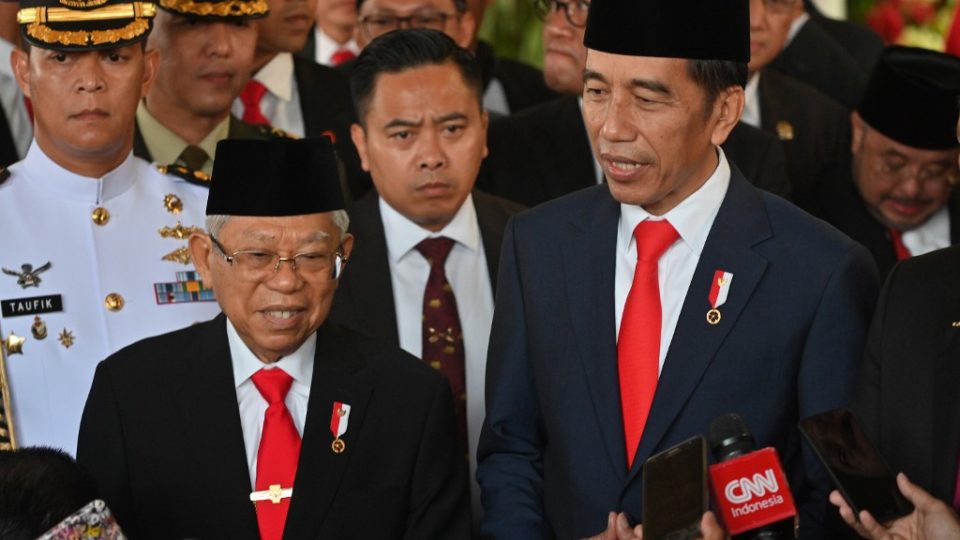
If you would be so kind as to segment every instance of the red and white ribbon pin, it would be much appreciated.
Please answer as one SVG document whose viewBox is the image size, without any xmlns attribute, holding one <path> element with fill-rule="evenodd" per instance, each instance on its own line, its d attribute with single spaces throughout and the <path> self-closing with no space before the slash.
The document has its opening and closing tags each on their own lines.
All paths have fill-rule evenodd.
<svg viewBox="0 0 960 540">
<path fill-rule="evenodd" d="M 345 449 L 345 443 L 341 438 L 347 431 L 351 405 L 340 402 L 334 402 L 330 425 L 331 432 L 334 437 L 331 447 L 334 453 L 342 453 Z"/>
<path fill-rule="evenodd" d="M 718 308 L 726 302 L 733 277 L 732 273 L 721 270 L 716 270 L 714 274 L 709 294 L 709 300 L 711 307 L 706 316 L 708 324 L 715 325 L 721 321 L 721 314 Z"/>
</svg>

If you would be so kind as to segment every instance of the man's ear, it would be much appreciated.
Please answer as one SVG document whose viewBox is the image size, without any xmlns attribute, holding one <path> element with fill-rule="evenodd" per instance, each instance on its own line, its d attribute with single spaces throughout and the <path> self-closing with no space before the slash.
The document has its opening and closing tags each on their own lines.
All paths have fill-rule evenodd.
<svg viewBox="0 0 960 540">
<path fill-rule="evenodd" d="M 141 99 L 145 98 L 153 84 L 159 69 L 160 57 L 159 51 L 154 48 L 144 50 L 144 72 L 141 87 Z"/>
<path fill-rule="evenodd" d="M 17 83 L 20 88 L 22 93 L 28 98 L 32 98 L 30 88 L 29 53 L 19 49 L 15 48 L 11 51 L 10 61 Z"/>
<path fill-rule="evenodd" d="M 189 237 L 188 245 L 192 261 L 206 287 L 213 288 L 214 282 L 210 266 L 210 257 L 212 254 L 213 247 L 209 236 L 203 233 L 194 233 Z"/>
<path fill-rule="evenodd" d="M 851 154 L 857 154 L 861 146 L 865 130 L 864 123 L 861 117 L 857 111 L 852 111 L 850 115 L 851 125 Z"/>
<path fill-rule="evenodd" d="M 733 86 L 726 89 L 717 99 L 714 105 L 714 114 L 716 118 L 716 122 L 711 133 L 711 143 L 718 146 L 725 142 L 730 133 L 740 120 L 743 110 L 745 102 L 745 93 L 743 88 L 739 86 Z"/>
<path fill-rule="evenodd" d="M 357 123 L 351 125 L 350 131 L 351 138 L 356 148 L 361 161 L 361 167 L 366 172 L 370 172 L 366 140 L 366 135 L 364 127 Z"/>
</svg>

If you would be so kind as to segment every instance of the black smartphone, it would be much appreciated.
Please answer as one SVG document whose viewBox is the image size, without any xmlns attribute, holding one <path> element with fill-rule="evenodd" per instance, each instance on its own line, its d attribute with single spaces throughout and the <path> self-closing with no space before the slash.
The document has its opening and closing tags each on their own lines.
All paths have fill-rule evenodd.
<svg viewBox="0 0 960 540">
<path fill-rule="evenodd" d="M 682 540 L 698 538 L 700 534 L 700 521 L 709 504 L 708 493 L 706 442 L 702 436 L 696 436 L 649 458 L 643 465 L 643 535 L 645 540 Z"/>
<path fill-rule="evenodd" d="M 874 518 L 883 523 L 913 512 L 914 506 L 900 493 L 894 474 L 874 445 L 870 441 L 854 413 L 848 409 L 836 409 L 802 420 L 799 425 L 801 431 L 832 478 L 840 493 L 857 515 L 863 510 L 869 511 Z"/>
</svg>

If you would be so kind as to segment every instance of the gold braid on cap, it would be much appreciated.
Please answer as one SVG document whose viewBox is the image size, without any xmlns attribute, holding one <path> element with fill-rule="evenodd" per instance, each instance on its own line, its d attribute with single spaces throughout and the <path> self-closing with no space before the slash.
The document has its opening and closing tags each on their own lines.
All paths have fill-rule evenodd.
<svg viewBox="0 0 960 540">
<path fill-rule="evenodd" d="M 65 46 L 95 46 L 107 44 L 112 44 L 133 39 L 142 35 L 150 29 L 148 20 L 140 18 L 135 20 L 121 28 L 105 30 L 85 31 L 70 31 L 56 30 L 39 23 L 34 23 L 27 26 L 26 31 L 29 36 L 41 42 L 49 44 L 59 44 Z"/>
<path fill-rule="evenodd" d="M 136 38 L 148 31 L 150 26 L 147 19 L 156 16 L 156 4 L 147 2 L 134 2 L 130 3 L 113 5 L 90 10 L 77 10 L 59 7 L 39 7 L 25 8 L 18 11 L 17 16 L 18 23 L 27 25 L 25 31 L 30 37 L 43 43 L 67 46 L 95 46 L 116 43 Z M 100 30 L 60 30 L 49 27 L 46 23 L 68 23 L 117 20 L 134 19 L 121 28 Z"/>
<path fill-rule="evenodd" d="M 236 0 L 214 1 L 174 0 L 159 0 L 160 6 L 175 12 L 187 15 L 225 17 L 241 17 L 265 15 L 268 11 L 268 5 L 266 0 Z"/>
</svg>

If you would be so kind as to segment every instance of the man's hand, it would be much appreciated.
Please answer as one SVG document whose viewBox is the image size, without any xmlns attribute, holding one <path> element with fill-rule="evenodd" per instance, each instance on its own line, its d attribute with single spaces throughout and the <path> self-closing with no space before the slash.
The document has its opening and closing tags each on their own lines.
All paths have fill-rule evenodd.
<svg viewBox="0 0 960 540">
<path fill-rule="evenodd" d="M 906 498 L 914 504 L 915 509 L 912 513 L 886 524 L 879 524 L 867 510 L 860 512 L 858 521 L 852 510 L 837 490 L 830 493 L 830 502 L 837 506 L 844 522 L 864 538 L 875 540 L 925 540 L 960 539 L 960 520 L 951 508 L 908 480 L 905 474 L 899 473 L 896 479 L 900 490 Z"/>
<path fill-rule="evenodd" d="M 642 524 L 631 528 L 625 513 L 610 512 L 608 516 L 608 525 L 605 531 L 586 540 L 643 540 Z M 719 524 L 712 512 L 708 511 L 703 515 L 700 526 L 702 540 L 723 540 L 727 538 L 726 532 Z"/>
</svg>

